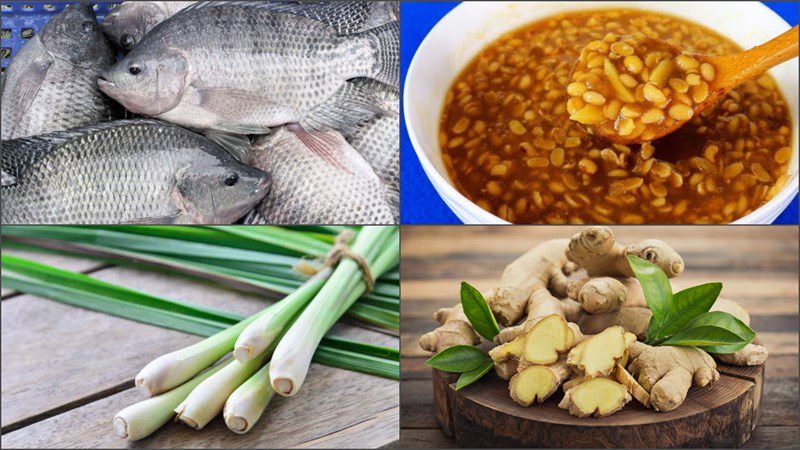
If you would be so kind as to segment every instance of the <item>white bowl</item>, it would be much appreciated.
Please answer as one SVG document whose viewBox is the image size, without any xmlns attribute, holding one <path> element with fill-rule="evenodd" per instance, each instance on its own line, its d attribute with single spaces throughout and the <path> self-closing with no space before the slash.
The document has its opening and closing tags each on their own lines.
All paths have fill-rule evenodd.
<svg viewBox="0 0 800 450">
<path fill-rule="evenodd" d="M 566 11 L 616 7 L 633 8 L 666 13 L 702 24 L 724 35 L 744 48 L 749 48 L 771 39 L 790 28 L 786 22 L 760 2 L 667 2 L 465 2 L 453 9 L 430 31 L 417 50 L 408 70 L 404 86 L 403 101 L 404 115 L 410 139 L 424 170 L 439 194 L 458 217 L 466 223 L 500 224 L 507 223 L 469 200 L 456 189 L 443 164 L 438 139 L 438 127 L 445 95 L 455 77 L 484 47 L 506 32 L 542 18 Z M 793 123 L 792 158 L 789 167 L 790 181 L 776 196 L 756 210 L 736 221 L 737 224 L 768 224 L 777 218 L 798 192 L 798 61 L 796 58 L 770 70 L 789 105 Z"/>
</svg>

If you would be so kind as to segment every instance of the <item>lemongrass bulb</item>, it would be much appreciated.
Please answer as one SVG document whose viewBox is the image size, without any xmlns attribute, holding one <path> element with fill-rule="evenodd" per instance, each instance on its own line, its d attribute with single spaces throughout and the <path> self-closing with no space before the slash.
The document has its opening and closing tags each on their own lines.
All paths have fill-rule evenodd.
<svg viewBox="0 0 800 450">
<path fill-rule="evenodd" d="M 325 281 L 332 272 L 330 268 L 326 268 L 318 272 L 299 288 L 279 302 L 279 306 L 263 313 L 243 330 L 237 339 L 234 347 L 233 354 L 236 360 L 243 363 L 260 354 L 279 337 L 287 325 L 323 286 Z"/>
<path fill-rule="evenodd" d="M 269 364 L 267 364 L 234 391 L 225 403 L 223 414 L 226 424 L 230 430 L 240 434 L 248 432 L 261 416 L 275 393 L 271 386 L 269 378 Z"/>
<path fill-rule="evenodd" d="M 270 366 L 270 377 L 274 391 L 283 396 L 293 396 L 298 393 L 307 375 L 313 355 L 323 336 L 344 313 L 367 289 L 362 279 L 351 277 L 337 277 L 337 273 L 348 263 L 354 265 L 352 260 L 343 261 L 326 284 L 306 308 L 277 345 Z M 372 258 L 369 264 L 374 277 L 378 277 L 397 264 L 399 257 L 399 242 L 395 227 L 365 227 L 360 233 L 352 250 L 360 254 L 370 254 Z M 381 246 L 379 252 L 364 246 Z"/>
<path fill-rule="evenodd" d="M 257 357 L 243 364 L 235 360 L 218 372 L 208 378 L 195 387 L 184 401 L 174 410 L 177 414 L 176 420 L 196 429 L 201 429 L 210 421 L 221 412 L 226 401 L 233 391 L 253 375 L 261 366 L 268 356 L 270 352 L 265 352 Z"/>
<path fill-rule="evenodd" d="M 208 369 L 208 370 L 172 390 L 129 406 L 120 411 L 113 419 L 113 424 L 115 432 L 119 437 L 133 441 L 141 439 L 150 435 L 170 420 L 174 415 L 175 408 L 182 403 L 192 390 L 204 380 L 221 370 L 225 363 Z"/>
</svg>

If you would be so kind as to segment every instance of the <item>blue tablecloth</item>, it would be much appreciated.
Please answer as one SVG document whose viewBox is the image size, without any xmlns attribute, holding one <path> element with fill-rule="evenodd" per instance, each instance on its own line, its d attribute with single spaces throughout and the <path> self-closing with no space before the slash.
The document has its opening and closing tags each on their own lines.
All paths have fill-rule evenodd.
<svg viewBox="0 0 800 450">
<path fill-rule="evenodd" d="M 403 224 L 457 224 L 461 222 L 437 194 L 424 172 L 410 143 L 404 123 L 401 129 L 402 167 L 401 181 L 402 185 L 401 210 L 401 219 Z M 431 28 L 448 12 L 458 4 L 458 2 L 440 2 L 432 3 L 402 2 L 401 7 L 401 36 L 402 42 L 401 51 L 402 55 L 401 76 L 404 81 L 408 67 L 418 47 Z M 793 26 L 798 24 L 798 2 L 763 2 Z M 779 224 L 798 224 L 798 198 L 796 197 L 774 223 Z"/>
</svg>

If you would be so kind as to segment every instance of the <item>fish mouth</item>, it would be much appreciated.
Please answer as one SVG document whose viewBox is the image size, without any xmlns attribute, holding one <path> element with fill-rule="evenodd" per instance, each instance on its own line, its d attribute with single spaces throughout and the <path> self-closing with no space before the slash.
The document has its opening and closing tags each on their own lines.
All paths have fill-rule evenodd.
<svg viewBox="0 0 800 450">
<path fill-rule="evenodd" d="M 270 188 L 271 186 L 271 180 L 269 176 L 267 176 L 257 185 L 253 192 L 255 196 L 256 195 L 266 194 Z"/>
<path fill-rule="evenodd" d="M 107 81 L 107 77 L 105 73 L 101 73 L 103 74 L 98 75 L 97 80 L 98 85 L 101 90 L 101 91 L 105 92 L 108 90 L 113 90 L 117 86 L 112 82 L 108 80 Z"/>
</svg>

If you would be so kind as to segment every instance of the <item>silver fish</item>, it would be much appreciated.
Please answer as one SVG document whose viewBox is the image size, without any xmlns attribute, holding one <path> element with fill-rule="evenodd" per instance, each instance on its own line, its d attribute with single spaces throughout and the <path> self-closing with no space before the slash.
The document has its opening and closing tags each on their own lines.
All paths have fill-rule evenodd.
<svg viewBox="0 0 800 450">
<path fill-rule="evenodd" d="M 361 79 L 352 81 L 358 86 L 373 93 L 375 98 L 380 99 L 382 108 L 387 112 L 376 117 L 361 127 L 348 141 L 366 160 L 389 189 L 391 203 L 395 214 L 399 217 L 399 206 L 400 193 L 399 178 L 400 174 L 399 111 L 399 91 L 382 83 Z"/>
<path fill-rule="evenodd" d="M 323 21 L 325 9 L 318 9 L 315 19 L 307 18 L 309 5 L 301 5 L 297 11 L 289 13 L 290 5 L 285 5 L 280 12 L 273 9 L 277 6 L 258 2 L 214 2 L 193 4 L 156 27 L 123 59 L 107 71 L 98 82 L 102 90 L 131 111 L 192 128 L 242 134 L 263 134 L 272 127 L 298 122 L 307 129 L 344 129 L 349 122 L 360 123 L 373 117 L 380 109 L 370 94 L 351 87 L 347 81 L 358 76 L 375 79 L 394 86 L 399 85 L 399 24 L 395 21 L 361 33 L 342 34 L 333 26 Z"/>
<path fill-rule="evenodd" d="M 82 3 L 69 6 L 55 16 L 33 37 L 21 48 L 10 64 L 3 83 L 2 100 L 2 139 L 10 139 L 66 129 L 111 120 L 114 114 L 111 101 L 100 92 L 96 82 L 97 76 L 114 63 L 114 56 L 96 21 L 96 17 L 89 3 Z"/>
<path fill-rule="evenodd" d="M 223 149 L 204 137 L 170 124 L 146 119 L 118 121 L 35 137 L 2 141 L 2 221 L 9 224 L 34 223 L 82 223 L 86 224 L 129 223 L 232 223 L 250 211 L 269 189 L 269 177 L 265 172 L 238 162 Z"/>
<path fill-rule="evenodd" d="M 269 193 L 253 212 L 244 219 L 246 224 L 383 224 L 396 223 L 389 201 L 387 189 L 369 165 L 345 140 L 337 131 L 307 132 L 297 125 L 278 128 L 273 134 L 258 137 L 251 148 L 251 163 L 270 173 L 273 179 L 273 185 Z"/>
<path fill-rule="evenodd" d="M 103 20 L 102 27 L 105 34 L 113 45 L 123 51 L 129 51 L 155 26 L 174 15 L 179 11 L 195 3 L 194 1 L 125 1 L 113 9 Z"/>
</svg>

